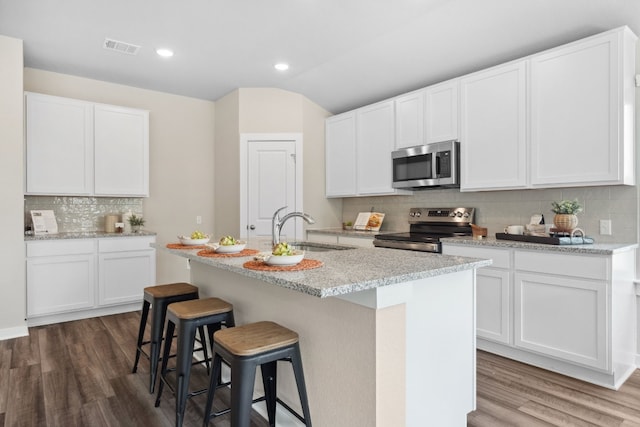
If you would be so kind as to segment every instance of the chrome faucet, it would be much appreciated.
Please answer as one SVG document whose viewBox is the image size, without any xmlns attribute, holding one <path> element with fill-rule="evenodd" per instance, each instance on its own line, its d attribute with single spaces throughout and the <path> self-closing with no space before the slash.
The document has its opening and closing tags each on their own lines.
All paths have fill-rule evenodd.
<svg viewBox="0 0 640 427">
<path fill-rule="evenodd" d="M 279 212 L 287 208 L 287 206 L 277 209 L 274 214 L 272 220 L 272 245 L 274 246 L 280 243 L 280 233 L 282 228 L 287 220 L 294 217 L 300 217 L 304 219 L 308 224 L 312 224 L 316 222 L 311 216 L 305 213 L 299 212 L 292 212 L 287 214 L 280 219 Z"/>
</svg>

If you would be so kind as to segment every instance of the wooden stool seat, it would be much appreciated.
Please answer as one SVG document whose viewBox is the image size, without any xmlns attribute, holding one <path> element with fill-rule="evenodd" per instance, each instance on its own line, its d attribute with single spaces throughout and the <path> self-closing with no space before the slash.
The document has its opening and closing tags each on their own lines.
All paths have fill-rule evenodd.
<svg viewBox="0 0 640 427">
<path fill-rule="evenodd" d="M 190 300 L 197 300 L 199 296 L 197 287 L 188 283 L 180 282 L 168 284 L 157 285 L 144 288 L 142 310 L 136 349 L 136 355 L 132 372 L 136 373 L 141 354 L 144 354 L 150 361 L 150 375 L 149 392 L 153 393 L 155 386 L 160 358 L 163 333 L 168 306 L 173 303 Z M 149 341 L 144 341 L 144 336 L 150 309 L 152 310 L 150 337 Z M 206 359 L 208 356 L 206 346 L 202 345 L 201 349 L 204 353 Z M 203 327 L 200 331 L 201 339 L 199 341 L 204 342 L 204 331 Z M 142 347 L 147 345 L 150 345 L 148 354 Z"/>
<path fill-rule="evenodd" d="M 188 283 L 180 282 L 181 283 L 176 283 L 161 285 L 152 286 L 144 288 L 145 297 L 148 296 L 154 298 L 164 298 L 198 292 L 198 288 Z"/>
<path fill-rule="evenodd" d="M 206 298 L 204 299 L 192 300 L 171 304 L 168 309 L 171 312 L 179 319 L 191 319 L 223 313 L 229 312 L 233 310 L 233 306 L 225 301 L 218 298 Z"/>
<path fill-rule="evenodd" d="M 216 342 L 225 348 L 231 353 L 240 356 L 249 356 L 287 346 L 298 342 L 299 338 L 297 333 L 273 322 L 267 321 L 262 321 L 236 327 L 232 329 L 227 329 L 216 332 L 215 337 Z"/>
</svg>

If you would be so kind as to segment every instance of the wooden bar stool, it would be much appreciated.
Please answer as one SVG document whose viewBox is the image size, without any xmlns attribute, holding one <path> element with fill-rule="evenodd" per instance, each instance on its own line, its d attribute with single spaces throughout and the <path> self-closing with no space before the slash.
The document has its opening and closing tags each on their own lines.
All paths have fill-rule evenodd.
<svg viewBox="0 0 640 427">
<path fill-rule="evenodd" d="M 137 343 L 135 360 L 132 372 L 136 373 L 141 353 L 144 354 L 150 361 L 150 394 L 154 391 L 160 357 L 163 332 L 168 305 L 175 302 L 198 299 L 198 288 L 188 283 L 173 283 L 171 284 L 159 285 L 144 288 L 144 295 L 141 318 Z M 143 341 L 145 331 L 150 307 L 152 308 L 152 315 L 150 335 L 150 341 Z M 143 346 L 150 344 L 150 350 L 148 354 L 144 351 Z M 206 351 L 206 346 L 203 346 L 203 350 Z"/>
<path fill-rule="evenodd" d="M 164 385 L 166 384 L 174 393 L 176 401 L 176 427 L 182 426 L 187 398 L 206 392 L 207 388 L 189 393 L 189 384 L 196 330 L 201 327 L 207 327 L 210 342 L 213 342 L 214 332 L 218 331 L 223 323 L 227 328 L 234 327 L 233 306 L 227 302 L 218 298 L 207 298 L 169 304 L 167 311 L 167 325 L 160 377 L 160 383 L 155 406 L 159 406 Z M 177 327 L 177 344 L 176 365 L 175 369 L 168 369 L 167 365 L 174 332 Z M 175 388 L 167 379 L 167 373 L 175 370 L 176 376 Z M 215 378 L 220 378 L 218 373 Z M 220 372 L 220 366 L 217 371 Z"/>
<path fill-rule="evenodd" d="M 275 425 L 276 402 L 278 402 L 307 426 L 312 427 L 299 345 L 299 338 L 297 333 L 273 322 L 263 321 L 215 332 L 213 339 L 213 352 L 214 358 L 210 381 L 203 426 L 207 427 L 211 418 L 227 412 L 210 413 L 222 359 L 230 364 L 232 380 L 231 389 L 231 427 L 250 427 L 251 404 L 265 399 L 270 427 Z M 293 369 L 303 412 L 302 417 L 278 398 L 276 392 L 277 362 L 282 360 L 292 362 Z M 260 366 L 265 393 L 264 397 L 252 400 L 256 370 L 256 366 Z"/>
</svg>

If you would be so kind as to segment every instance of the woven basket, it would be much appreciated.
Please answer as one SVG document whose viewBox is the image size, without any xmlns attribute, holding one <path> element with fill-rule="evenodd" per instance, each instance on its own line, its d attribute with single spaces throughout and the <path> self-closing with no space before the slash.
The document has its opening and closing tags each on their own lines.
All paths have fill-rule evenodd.
<svg viewBox="0 0 640 427">
<path fill-rule="evenodd" d="M 561 231 L 570 231 L 576 228 L 578 224 L 578 217 L 574 214 L 556 214 L 554 218 L 554 222 L 555 228 Z"/>
</svg>

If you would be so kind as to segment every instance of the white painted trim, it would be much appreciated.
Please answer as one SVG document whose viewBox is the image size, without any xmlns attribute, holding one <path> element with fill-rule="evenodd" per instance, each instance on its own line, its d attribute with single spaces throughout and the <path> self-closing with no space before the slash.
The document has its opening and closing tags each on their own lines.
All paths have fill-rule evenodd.
<svg viewBox="0 0 640 427">
<path fill-rule="evenodd" d="M 239 166 L 240 180 L 240 229 L 238 235 L 242 238 L 247 238 L 247 214 L 248 210 L 247 201 L 247 183 L 248 169 L 247 165 L 248 157 L 248 145 L 250 141 L 263 141 L 267 142 L 290 141 L 295 143 L 296 157 L 296 185 L 295 189 L 296 207 L 289 207 L 291 211 L 303 211 L 303 137 L 302 133 L 242 133 L 240 136 L 240 162 Z M 296 221 L 295 240 L 303 240 L 302 221 Z"/>
<path fill-rule="evenodd" d="M 26 325 L 25 326 L 21 326 L 9 328 L 0 329 L 0 341 L 10 339 L 27 336 L 29 335 L 28 329 Z"/>
<path fill-rule="evenodd" d="M 142 299 L 139 301 L 125 304 L 101 307 L 64 313 L 54 314 L 28 318 L 27 323 L 29 327 L 58 323 L 95 317 L 117 314 L 141 310 L 142 306 Z"/>
</svg>

